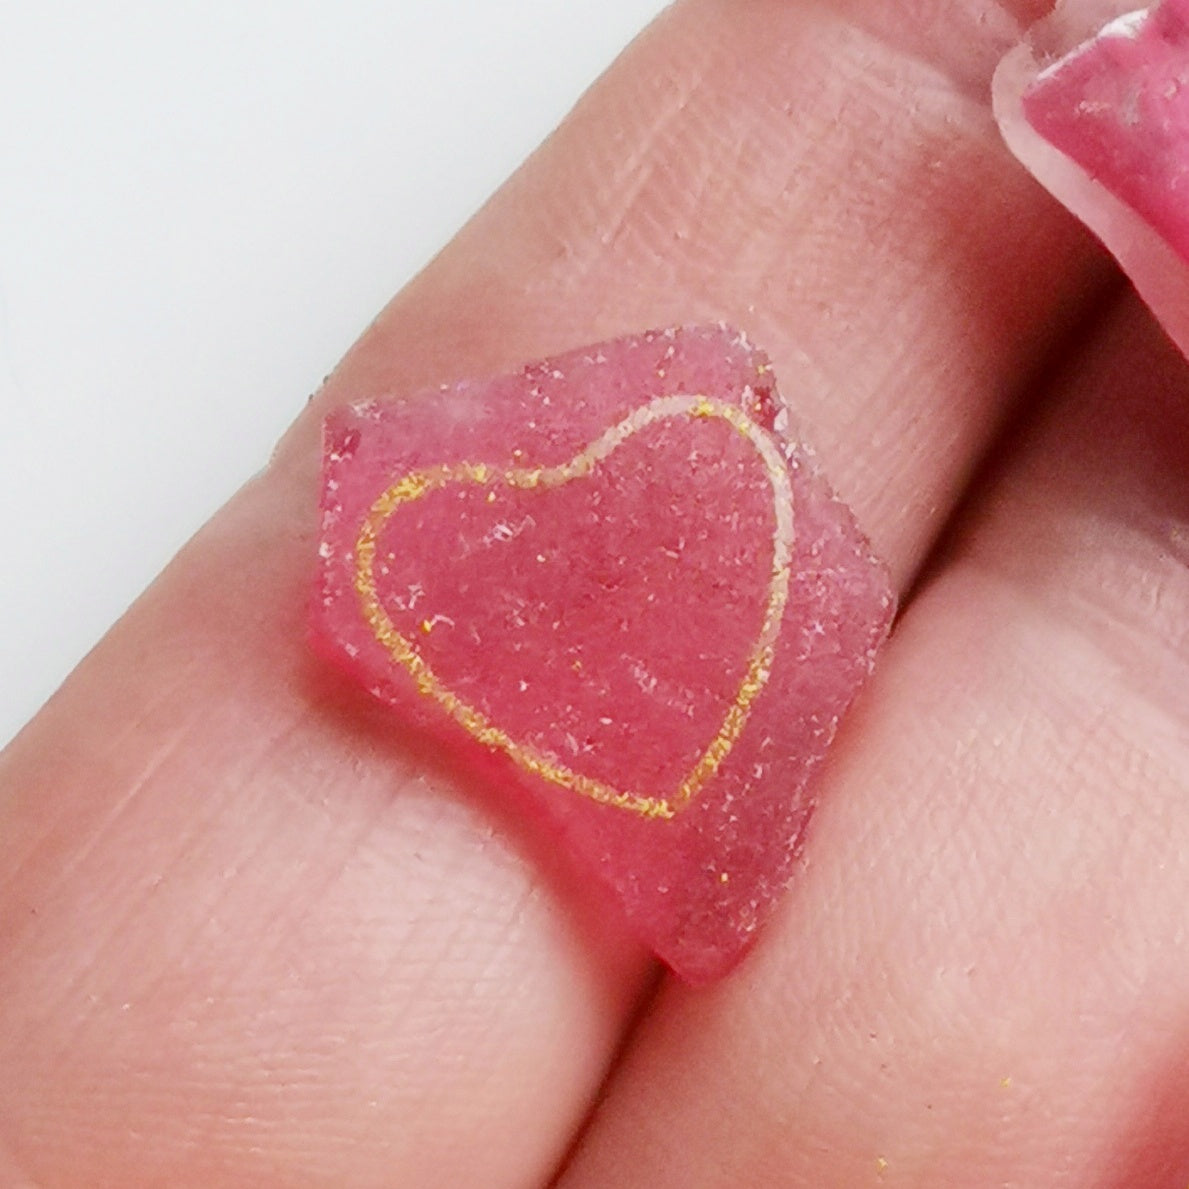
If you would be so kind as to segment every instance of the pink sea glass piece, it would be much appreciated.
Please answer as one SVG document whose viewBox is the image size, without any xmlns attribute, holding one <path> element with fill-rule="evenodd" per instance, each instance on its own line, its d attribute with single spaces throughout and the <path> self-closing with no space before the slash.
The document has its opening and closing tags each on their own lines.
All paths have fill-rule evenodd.
<svg viewBox="0 0 1189 1189">
<path fill-rule="evenodd" d="M 1162 4 L 1116 18 L 1085 43 L 1044 70 L 1022 97 L 1023 112 L 1033 128 L 1147 220 L 1185 259 L 1189 260 L 1189 0 L 1164 0 Z"/>
<path fill-rule="evenodd" d="M 994 81 L 995 111 L 1008 146 L 1041 183 L 1103 241 L 1183 352 L 1189 355 L 1189 0 L 1169 0 L 1138 11 L 1130 0 L 1065 0 L 1000 62 Z"/>
<path fill-rule="evenodd" d="M 325 429 L 321 571 L 313 615 L 315 644 L 412 726 L 466 760 L 492 790 L 548 823 L 579 875 L 609 890 L 641 939 L 687 981 L 702 983 L 726 973 L 740 958 L 787 880 L 814 798 L 814 779 L 843 714 L 865 680 L 894 613 L 889 579 L 854 522 L 793 438 L 767 361 L 742 335 L 723 327 L 694 327 L 631 336 L 559 356 L 499 378 L 461 382 L 399 400 L 364 400 L 329 415 Z"/>
</svg>

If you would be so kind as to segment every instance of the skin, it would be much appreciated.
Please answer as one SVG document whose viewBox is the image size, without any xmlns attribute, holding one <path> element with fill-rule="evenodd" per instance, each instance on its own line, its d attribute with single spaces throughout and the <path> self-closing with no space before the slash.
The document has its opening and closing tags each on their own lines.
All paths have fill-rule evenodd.
<svg viewBox="0 0 1189 1189">
<path fill-rule="evenodd" d="M 988 110 L 993 64 L 1045 5 L 978 0 L 689 0 L 672 8 L 624 55 L 550 140 L 370 328 L 280 446 L 273 466 L 216 515 L 0 759 L 0 1182 L 7 1186 L 144 1186 L 825 1187 L 1183 1189 L 1189 1178 L 1189 634 L 1189 371 L 1085 234 L 1007 156 Z M 314 548 L 319 416 L 358 393 L 422 387 L 641 327 L 707 318 L 741 323 L 766 349 L 825 470 L 891 566 L 906 607 L 875 679 L 837 742 L 798 879 L 753 954 L 731 979 L 695 993 L 672 982 L 559 871 L 539 841 L 307 655 L 303 623 Z"/>
</svg>

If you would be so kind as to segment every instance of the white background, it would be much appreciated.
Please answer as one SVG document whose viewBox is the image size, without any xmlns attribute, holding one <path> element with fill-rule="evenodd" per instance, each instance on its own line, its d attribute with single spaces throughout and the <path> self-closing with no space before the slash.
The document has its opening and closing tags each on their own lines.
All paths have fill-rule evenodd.
<svg viewBox="0 0 1189 1189">
<path fill-rule="evenodd" d="M 660 0 L 99 0 L 90 4 L 0 0 L 0 745 L 7 741 L 200 523 L 266 460 L 272 444 L 360 330 L 568 110 L 575 99 L 661 6 Z"/>
</svg>

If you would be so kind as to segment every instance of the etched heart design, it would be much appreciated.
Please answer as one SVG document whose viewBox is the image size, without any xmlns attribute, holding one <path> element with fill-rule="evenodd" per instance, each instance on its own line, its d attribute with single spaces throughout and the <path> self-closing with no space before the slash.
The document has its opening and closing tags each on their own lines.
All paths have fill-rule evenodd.
<svg viewBox="0 0 1189 1189">
<path fill-rule="evenodd" d="M 415 469 L 397 478 L 372 504 L 356 538 L 354 584 L 364 618 L 376 640 L 415 683 L 416 689 L 482 744 L 502 752 L 527 773 L 592 800 L 649 818 L 672 818 L 698 795 L 722 764 L 746 727 L 753 705 L 767 684 L 789 592 L 789 567 L 794 538 L 792 485 L 785 456 L 774 438 L 738 406 L 699 395 L 674 394 L 655 398 L 635 409 L 561 464 L 502 468 L 479 462 L 443 463 Z M 718 726 L 690 768 L 668 795 L 654 795 L 609 783 L 512 734 L 440 677 L 409 632 L 398 629 L 379 591 L 377 577 L 378 541 L 417 502 L 450 488 L 484 488 L 494 500 L 496 490 L 543 493 L 591 479 L 624 444 L 651 426 L 690 419 L 723 421 L 751 447 L 767 479 L 771 497 L 770 575 L 763 606 L 756 609 L 757 628 L 747 652 L 743 675 Z M 420 625 L 427 636 L 435 626 L 430 619 Z"/>
</svg>

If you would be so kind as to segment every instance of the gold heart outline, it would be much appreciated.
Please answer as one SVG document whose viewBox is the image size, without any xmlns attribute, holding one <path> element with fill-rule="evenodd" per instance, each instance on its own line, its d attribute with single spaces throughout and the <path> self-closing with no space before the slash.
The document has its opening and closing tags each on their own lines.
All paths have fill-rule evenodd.
<svg viewBox="0 0 1189 1189">
<path fill-rule="evenodd" d="M 792 485 L 785 457 L 774 439 L 739 407 L 698 395 L 673 395 L 656 398 L 634 410 L 564 464 L 548 467 L 497 469 L 481 463 L 444 464 L 409 473 L 391 484 L 372 505 L 355 543 L 355 585 L 364 617 L 378 642 L 411 675 L 419 692 L 432 700 L 481 743 L 504 752 L 523 769 L 551 783 L 607 805 L 650 818 L 671 819 L 696 796 L 717 771 L 743 731 L 756 698 L 767 684 L 789 591 L 791 553 L 794 536 Z M 717 733 L 670 797 L 655 797 L 620 789 L 571 769 L 555 757 L 517 741 L 442 683 L 408 638 L 398 631 L 379 601 L 374 573 L 377 538 L 396 511 L 433 491 L 455 483 L 485 486 L 499 484 L 522 490 L 556 487 L 589 475 L 632 436 L 649 425 L 684 417 L 722 419 L 739 432 L 758 452 L 772 487 L 775 517 L 771 579 L 761 628 L 749 653 L 745 674 Z"/>
</svg>

